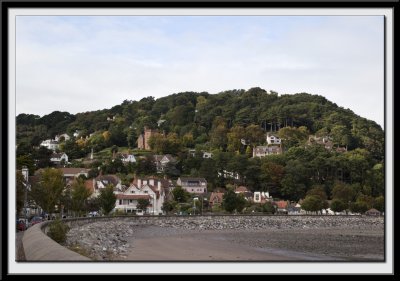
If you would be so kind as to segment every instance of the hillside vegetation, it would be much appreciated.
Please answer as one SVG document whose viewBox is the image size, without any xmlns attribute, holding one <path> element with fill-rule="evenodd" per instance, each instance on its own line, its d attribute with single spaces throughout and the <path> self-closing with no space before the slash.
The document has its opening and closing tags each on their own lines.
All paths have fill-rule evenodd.
<svg viewBox="0 0 400 281">
<path fill-rule="evenodd" d="M 48 152 L 38 148 L 41 141 L 65 133 L 71 136 L 76 132 L 80 133 L 78 137 L 62 143 L 60 149 L 66 152 L 71 160 L 87 157 L 93 148 L 95 154 L 103 151 L 102 155 L 112 155 L 111 151 L 123 147 L 136 155 L 137 139 L 145 127 L 158 129 L 160 134 L 152 137 L 151 143 L 153 154 L 173 154 L 179 161 L 164 173 L 173 178 L 181 175 L 204 176 L 209 182 L 211 189 L 222 187 L 232 184 L 245 184 L 252 190 L 268 190 L 274 195 L 295 200 L 304 197 L 311 189 L 322 188 L 331 199 L 335 189 L 351 190 L 350 195 L 342 200 L 356 201 L 361 196 L 377 197 L 384 194 L 384 132 L 377 123 L 354 114 L 351 110 L 340 107 L 321 96 L 302 93 L 291 95 L 281 95 L 258 88 L 253 88 L 248 90 L 231 90 L 216 94 L 189 92 L 174 94 L 157 99 L 149 96 L 138 101 L 126 100 L 121 104 L 108 109 L 73 114 L 56 111 L 44 116 L 21 114 L 17 116 L 17 163 L 19 168 L 25 164 L 32 170 L 51 165 L 47 160 Z M 272 132 L 282 139 L 283 154 L 259 158 L 252 158 L 252 147 L 265 144 L 265 136 L 266 132 Z M 310 135 L 330 137 L 335 147 L 347 148 L 346 152 L 329 151 L 319 145 L 311 146 L 306 145 Z M 151 174 L 155 171 L 151 168 L 143 168 L 148 158 L 143 158 L 135 165 L 115 170 L 121 173 Z M 239 174 L 239 180 L 218 176 L 227 171 Z M 202 159 L 200 151 L 214 152 L 212 159 Z M 188 156 L 187 149 L 196 149 L 198 153 L 193 157 Z M 108 164 L 103 161 L 97 164 L 106 170 Z"/>
</svg>

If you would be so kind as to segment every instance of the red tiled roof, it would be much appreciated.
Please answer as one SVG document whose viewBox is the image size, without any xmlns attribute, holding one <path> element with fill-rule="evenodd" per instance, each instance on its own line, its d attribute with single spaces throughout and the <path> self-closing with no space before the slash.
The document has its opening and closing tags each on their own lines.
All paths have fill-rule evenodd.
<svg viewBox="0 0 400 281">
<path fill-rule="evenodd" d="M 244 186 L 240 186 L 236 188 L 235 191 L 236 192 L 248 192 L 248 189 Z"/>
<path fill-rule="evenodd" d="M 218 200 L 218 202 L 222 202 L 224 193 L 216 192 L 212 192 L 210 196 L 210 202 L 215 202 L 213 201 Z"/>
</svg>

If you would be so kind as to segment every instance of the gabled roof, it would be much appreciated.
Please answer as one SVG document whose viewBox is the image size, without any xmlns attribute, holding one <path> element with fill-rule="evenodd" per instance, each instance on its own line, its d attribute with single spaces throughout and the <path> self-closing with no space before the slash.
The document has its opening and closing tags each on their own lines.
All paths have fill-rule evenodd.
<svg viewBox="0 0 400 281">
<path fill-rule="evenodd" d="M 104 183 L 109 184 L 113 184 L 115 187 L 121 181 L 120 178 L 115 175 L 98 175 L 100 176 L 96 177 L 96 181 L 101 181 L 104 185 Z"/>
<path fill-rule="evenodd" d="M 242 186 L 240 186 L 236 188 L 235 191 L 236 192 L 242 193 L 250 191 L 246 188 L 248 187 Z"/>
<path fill-rule="evenodd" d="M 84 168 L 61 168 L 59 169 L 63 172 L 64 176 L 67 174 L 73 174 L 88 173 L 88 169 Z"/>
<path fill-rule="evenodd" d="M 224 193 L 218 192 L 212 192 L 210 196 L 210 202 L 214 202 L 216 199 L 218 202 L 222 202 Z"/>
</svg>

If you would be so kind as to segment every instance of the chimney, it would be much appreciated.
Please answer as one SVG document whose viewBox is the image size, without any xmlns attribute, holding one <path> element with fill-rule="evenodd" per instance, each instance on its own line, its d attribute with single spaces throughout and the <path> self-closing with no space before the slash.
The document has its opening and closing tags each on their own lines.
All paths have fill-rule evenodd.
<svg viewBox="0 0 400 281">
<path fill-rule="evenodd" d="M 141 187 L 142 182 L 141 179 L 138 179 L 137 183 L 139 190 Z"/>
<path fill-rule="evenodd" d="M 28 182 L 29 176 L 29 171 L 27 167 L 25 166 L 23 166 L 22 169 L 22 175 L 24 176 L 25 182 Z"/>
<path fill-rule="evenodd" d="M 149 179 L 149 184 L 153 186 L 154 186 L 154 179 Z"/>
<path fill-rule="evenodd" d="M 157 190 L 160 191 L 161 191 L 161 182 L 159 179 L 158 181 L 157 188 L 158 186 Z"/>
</svg>

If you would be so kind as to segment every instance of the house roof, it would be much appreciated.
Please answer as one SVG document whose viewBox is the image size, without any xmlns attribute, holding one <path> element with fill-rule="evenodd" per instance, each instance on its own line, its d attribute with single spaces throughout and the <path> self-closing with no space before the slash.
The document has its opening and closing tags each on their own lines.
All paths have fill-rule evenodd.
<svg viewBox="0 0 400 281">
<path fill-rule="evenodd" d="M 207 179 L 203 178 L 182 177 L 180 178 L 181 182 L 195 181 L 206 182 L 206 180 Z"/>
<path fill-rule="evenodd" d="M 120 182 L 120 178 L 115 175 L 98 175 L 100 176 L 96 177 L 96 181 L 100 181 L 104 183 L 107 182 L 107 184 L 113 184 L 115 186 Z"/>
<path fill-rule="evenodd" d="M 59 169 L 63 172 L 64 176 L 67 174 L 73 174 L 88 173 L 88 169 L 84 168 L 61 168 Z"/>
<path fill-rule="evenodd" d="M 247 192 L 250 190 L 246 189 L 248 188 L 244 186 L 240 186 L 236 188 L 235 191 L 236 192 L 245 193 L 243 192 Z"/>
<path fill-rule="evenodd" d="M 215 200 L 218 200 L 218 202 L 222 202 L 224 193 L 218 192 L 212 192 L 209 200 L 212 202 Z"/>
<path fill-rule="evenodd" d="M 64 154 L 67 155 L 65 153 L 53 153 L 51 156 L 51 158 L 61 158 Z"/>
<path fill-rule="evenodd" d="M 137 200 L 140 199 L 149 199 L 150 201 L 151 197 L 148 195 L 143 195 L 127 194 L 116 194 L 116 198 L 119 199 Z"/>
</svg>

